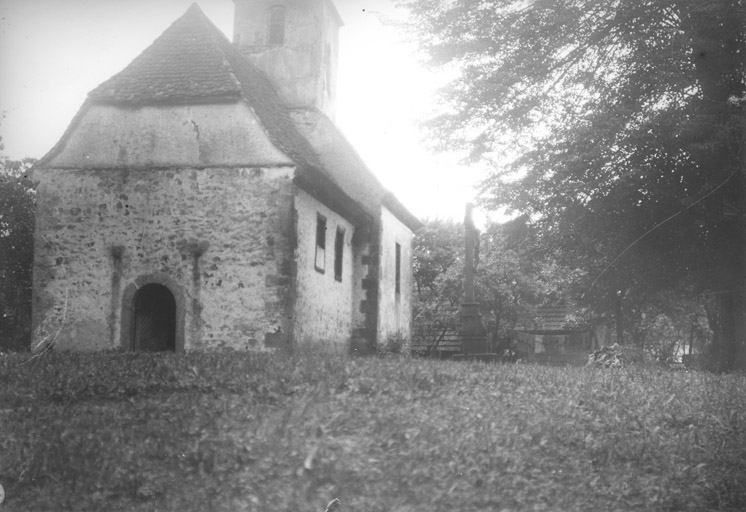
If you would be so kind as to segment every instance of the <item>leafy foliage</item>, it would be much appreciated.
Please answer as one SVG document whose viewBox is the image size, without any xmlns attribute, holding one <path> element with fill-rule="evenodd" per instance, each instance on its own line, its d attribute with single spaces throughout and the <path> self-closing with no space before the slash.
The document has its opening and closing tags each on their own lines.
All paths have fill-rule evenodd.
<svg viewBox="0 0 746 512">
<path fill-rule="evenodd" d="M 507 329 L 513 329 L 518 322 L 530 323 L 535 314 L 535 307 L 542 305 L 554 305 L 572 302 L 571 292 L 576 283 L 582 276 L 582 271 L 561 264 L 543 248 L 528 224 L 528 219 L 522 216 L 504 224 L 490 224 L 481 236 L 482 254 L 478 272 L 478 290 L 487 311 L 490 315 L 489 322 L 501 338 Z"/>
<path fill-rule="evenodd" d="M 495 170 L 482 186 L 484 204 L 491 207 L 507 206 L 528 215 L 544 243 L 564 262 L 573 262 L 587 274 L 583 298 L 598 314 L 617 315 L 619 335 L 626 329 L 623 310 L 631 305 L 642 310 L 659 300 L 659 291 L 675 290 L 691 299 L 709 291 L 721 294 L 721 331 L 730 341 L 744 335 L 735 331 L 746 322 L 737 320 L 746 282 L 746 98 L 746 8 L 740 0 L 680 1 L 676 0 L 470 1 L 403 0 L 412 12 L 414 28 L 433 64 L 459 69 L 460 75 L 444 91 L 445 112 L 429 124 L 435 141 L 443 148 L 468 148 L 471 158 L 491 162 Z"/>
<path fill-rule="evenodd" d="M 524 216 L 504 224 L 491 223 L 480 236 L 479 255 L 475 277 L 476 299 L 481 303 L 484 323 L 496 343 L 506 339 L 507 330 L 512 329 L 520 322 L 529 323 L 534 318 L 536 306 L 561 303 L 568 300 L 569 292 L 582 273 L 562 265 L 542 248 Z M 463 226 L 449 221 L 434 220 L 425 222 L 424 228 L 417 233 L 414 243 L 414 275 L 415 279 L 414 310 L 415 336 L 424 330 L 428 341 L 434 345 L 441 336 L 459 331 L 459 306 L 463 300 L 464 242 Z"/>
<path fill-rule="evenodd" d="M 0 331 L 0 351 L 27 349 L 30 343 L 31 303 L 35 201 L 34 186 L 25 173 L 36 160 L 29 158 L 18 161 L 0 155 L 0 263 Z M 3 148 L 0 137 L 0 152 Z"/>
<path fill-rule="evenodd" d="M 27 355 L 0 356 L 0 413 L 3 419 L 0 479 L 7 492 L 7 510 L 320 510 L 335 497 L 347 511 L 500 509 L 737 511 L 746 504 L 746 436 L 746 379 L 741 375 L 718 376 L 695 372 L 671 372 L 633 367 L 612 371 L 444 362 L 393 357 L 353 359 L 310 351 L 289 356 L 230 352 L 189 354 L 76 354 L 51 352 L 29 361 Z"/>
<path fill-rule="evenodd" d="M 426 220 L 423 227 L 417 232 L 413 242 L 413 272 L 414 280 L 413 311 L 414 339 L 415 343 L 428 342 L 428 351 L 433 351 L 448 333 L 459 333 L 459 308 L 463 294 L 463 278 L 464 238 L 463 225 L 448 221 L 436 220 Z"/>
</svg>

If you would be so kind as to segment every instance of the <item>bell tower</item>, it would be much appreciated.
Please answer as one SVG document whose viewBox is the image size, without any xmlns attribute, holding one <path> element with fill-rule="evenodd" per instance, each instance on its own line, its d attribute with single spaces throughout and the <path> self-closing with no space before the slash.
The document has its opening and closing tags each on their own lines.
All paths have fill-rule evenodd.
<svg viewBox="0 0 746 512">
<path fill-rule="evenodd" d="M 272 80 L 279 94 L 291 108 L 317 108 L 333 120 L 335 109 L 335 93 L 338 58 L 338 31 L 343 23 L 332 0 L 234 0 L 234 45 Z"/>
</svg>

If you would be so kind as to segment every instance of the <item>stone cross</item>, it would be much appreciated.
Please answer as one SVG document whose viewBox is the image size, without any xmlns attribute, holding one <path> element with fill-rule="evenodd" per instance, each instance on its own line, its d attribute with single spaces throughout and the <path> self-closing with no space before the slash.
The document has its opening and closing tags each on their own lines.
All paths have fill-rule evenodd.
<svg viewBox="0 0 746 512">
<path fill-rule="evenodd" d="M 477 251 L 478 234 L 472 219 L 473 204 L 467 202 L 464 226 L 465 248 L 464 283 L 464 300 L 461 306 L 461 338 L 462 352 L 467 355 L 486 354 L 489 350 L 485 329 L 482 323 L 479 305 L 475 300 L 474 278 L 475 270 L 475 263 Z"/>
<path fill-rule="evenodd" d="M 464 281 L 464 302 L 471 303 L 475 301 L 474 279 L 475 269 L 475 259 L 477 236 L 477 232 L 472 219 L 473 203 L 467 203 L 464 224 L 465 254 Z"/>
</svg>

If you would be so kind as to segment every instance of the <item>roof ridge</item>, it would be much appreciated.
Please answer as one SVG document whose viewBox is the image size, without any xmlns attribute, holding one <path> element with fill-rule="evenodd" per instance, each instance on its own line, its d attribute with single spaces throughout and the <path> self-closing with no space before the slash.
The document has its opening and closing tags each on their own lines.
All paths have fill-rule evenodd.
<svg viewBox="0 0 746 512">
<path fill-rule="evenodd" d="M 233 48 L 233 45 L 227 37 L 209 18 L 202 10 L 196 2 L 193 2 L 187 10 L 185 15 L 194 10 L 194 14 L 200 15 L 210 28 L 211 42 L 214 46 L 214 49 L 218 51 L 223 56 L 222 63 L 228 72 L 231 79 L 236 86 L 241 90 L 241 84 L 235 73 L 235 71 L 226 56 L 225 51 L 221 44 L 227 44 L 229 48 Z"/>
<path fill-rule="evenodd" d="M 230 44 L 227 38 L 204 13 L 197 3 L 192 3 L 183 15 L 178 18 L 122 70 L 89 92 L 88 97 L 98 103 L 147 104 L 169 102 L 178 103 L 210 99 L 237 100 L 240 94 L 240 86 L 231 75 L 232 71 L 223 58 L 215 58 L 223 55 L 221 43 Z"/>
<path fill-rule="evenodd" d="M 191 12 L 191 11 L 195 11 L 201 14 L 206 17 L 206 16 L 202 10 L 197 2 L 192 2 L 185 13 L 185 14 Z"/>
</svg>

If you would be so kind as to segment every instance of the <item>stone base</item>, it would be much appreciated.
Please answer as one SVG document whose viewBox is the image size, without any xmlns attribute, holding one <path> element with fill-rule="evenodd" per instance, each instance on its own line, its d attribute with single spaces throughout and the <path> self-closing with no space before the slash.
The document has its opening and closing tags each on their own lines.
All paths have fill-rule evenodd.
<svg viewBox="0 0 746 512">
<path fill-rule="evenodd" d="M 474 353 L 470 354 L 456 354 L 451 357 L 452 360 L 457 361 L 478 361 L 498 363 L 513 363 L 518 359 L 514 356 L 506 356 L 495 353 Z"/>
<path fill-rule="evenodd" d="M 491 353 L 491 348 L 488 342 L 485 329 L 482 323 L 479 308 L 480 304 L 475 302 L 466 302 L 461 304 L 461 339 L 462 351 L 466 354 L 474 354 Z"/>
<path fill-rule="evenodd" d="M 462 336 L 461 343 L 461 349 L 464 354 L 477 354 L 492 353 L 491 348 L 486 336 Z"/>
</svg>

